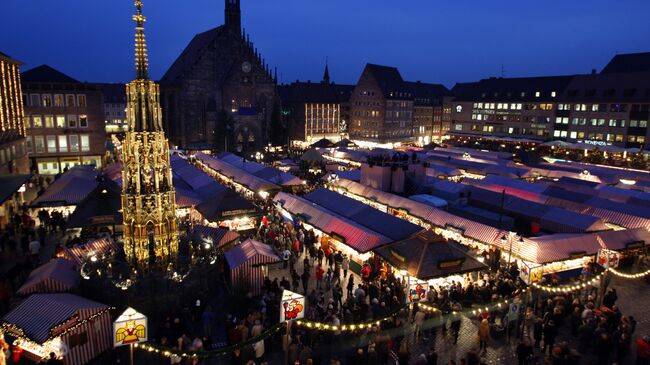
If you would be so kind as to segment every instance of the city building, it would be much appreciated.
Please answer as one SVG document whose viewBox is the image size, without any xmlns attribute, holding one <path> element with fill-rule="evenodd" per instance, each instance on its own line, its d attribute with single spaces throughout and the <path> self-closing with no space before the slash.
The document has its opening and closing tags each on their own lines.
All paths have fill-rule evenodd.
<svg viewBox="0 0 650 365">
<path fill-rule="evenodd" d="M 628 148 L 643 148 L 650 137 L 648 130 L 648 121 L 650 117 L 650 72 L 632 72 L 630 73 L 610 73 L 574 76 L 561 97 L 554 123 L 553 138 L 574 142 L 605 146 L 610 145 Z"/>
<path fill-rule="evenodd" d="M 24 174 L 29 173 L 29 164 L 27 155 L 26 138 L 26 128 L 24 120 L 23 95 L 21 89 L 21 80 L 20 69 L 21 63 L 5 54 L 0 52 L 0 174 Z"/>
<path fill-rule="evenodd" d="M 172 179 L 169 144 L 164 132 L 159 97 L 159 86 L 153 81 L 149 79 L 146 43 L 144 29 L 145 18 L 142 12 L 142 1 L 135 1 L 136 13 L 133 17 L 136 23 L 135 48 L 136 79 L 127 85 L 127 117 L 129 126 L 123 144 L 122 205 L 124 228 L 124 249 L 126 256 L 132 267 L 139 269 L 152 269 L 156 267 L 164 271 L 175 265 L 178 254 L 178 236 L 176 218 L 175 191 Z"/>
<path fill-rule="evenodd" d="M 32 168 L 40 174 L 57 174 L 68 168 L 81 164 L 89 164 L 101 167 L 106 148 L 106 136 L 102 95 L 100 88 L 95 84 L 83 83 L 47 65 L 42 65 L 22 73 L 23 96 L 27 131 L 27 149 L 31 160 Z"/>
<path fill-rule="evenodd" d="M 160 80 L 162 91 L 162 104 L 166 129 L 173 144 L 185 148 L 215 148 L 239 152 L 260 150 L 270 142 L 286 142 L 286 136 L 282 136 L 280 105 L 276 90 L 277 72 L 273 73 L 249 38 L 242 30 L 240 0 L 225 0 L 225 24 L 196 35 Z"/>
<path fill-rule="evenodd" d="M 452 127 L 449 135 L 478 135 L 533 139 L 542 141 L 552 137 L 558 101 L 571 81 L 573 76 L 554 76 L 550 77 L 503 78 L 488 78 L 477 82 L 456 84 L 452 90 L 454 97 L 452 108 Z"/>
<path fill-rule="evenodd" d="M 367 64 L 350 97 L 350 111 L 351 123 L 349 127 L 350 139 L 362 146 L 392 146 L 400 143 L 413 141 L 413 96 L 403 79 L 397 68 L 372 64 Z"/>
<path fill-rule="evenodd" d="M 126 88 L 125 84 L 119 83 L 101 83 L 103 84 L 98 84 L 103 96 L 106 133 L 110 135 L 113 134 L 123 133 L 128 130 L 128 126 L 126 112 Z"/>
<path fill-rule="evenodd" d="M 451 93 L 445 86 L 438 84 L 423 83 L 419 81 L 417 82 L 406 82 L 406 86 L 410 91 L 413 98 L 413 137 L 415 142 L 420 146 L 428 144 L 432 142 L 438 142 L 442 141 L 443 130 L 443 113 L 445 109 L 451 111 Z M 445 126 L 448 131 L 448 125 L 446 122 Z"/>
<path fill-rule="evenodd" d="M 329 69 L 326 65 L 323 79 L 320 83 L 304 82 L 295 82 L 289 85 L 282 85 L 278 87 L 281 100 L 284 119 L 288 127 L 289 141 L 291 145 L 305 147 L 323 138 L 336 142 L 346 136 L 347 121 L 343 118 L 343 107 L 349 108 L 349 91 L 354 87 L 350 85 L 336 85 L 330 82 Z"/>
</svg>

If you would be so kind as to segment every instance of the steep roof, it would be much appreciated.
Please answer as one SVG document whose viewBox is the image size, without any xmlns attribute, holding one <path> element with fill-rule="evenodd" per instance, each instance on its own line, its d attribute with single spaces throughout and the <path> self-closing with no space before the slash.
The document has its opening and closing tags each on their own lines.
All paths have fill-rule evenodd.
<svg viewBox="0 0 650 365">
<path fill-rule="evenodd" d="M 584 101 L 591 101 L 598 102 L 611 101 L 615 102 L 628 101 L 632 102 L 637 101 L 645 102 L 650 96 L 650 71 L 646 72 L 630 73 L 613 73 L 586 75 L 578 75 L 572 78 L 571 82 L 567 86 L 564 92 L 561 96 L 561 100 L 573 102 Z"/>
<path fill-rule="evenodd" d="M 53 68 L 48 65 L 41 65 L 21 73 L 21 78 L 23 82 L 40 82 L 63 83 L 80 83 L 79 81 L 65 74 L 60 71 Z"/>
<path fill-rule="evenodd" d="M 483 79 L 477 82 L 465 83 L 458 83 L 451 89 L 457 101 L 503 100 L 521 101 L 550 100 L 559 97 L 571 81 L 574 76 L 551 76 L 547 77 L 502 78 L 495 78 Z M 555 97 L 551 96 L 554 91 Z M 539 97 L 536 96 L 538 91 Z"/>
<path fill-rule="evenodd" d="M 104 101 L 110 103 L 126 103 L 126 85 L 121 83 L 102 83 L 98 84 L 104 97 Z"/>
<path fill-rule="evenodd" d="M 642 53 L 621 54 L 614 56 L 601 72 L 601 74 L 622 73 L 650 72 L 650 52 L 646 52 Z"/>
<path fill-rule="evenodd" d="M 382 92 L 385 96 L 389 96 L 392 93 L 404 91 L 404 81 L 398 69 L 394 67 L 371 64 L 367 64 L 364 73 L 367 72 L 371 74 L 378 84 Z M 393 93 L 394 97 L 400 97 L 394 94 Z"/>
<path fill-rule="evenodd" d="M 450 90 L 447 89 L 444 85 L 438 84 L 425 83 L 419 81 L 415 82 L 405 82 L 405 87 L 410 91 L 413 96 L 415 105 L 441 105 L 443 97 L 452 95 Z"/>
<path fill-rule="evenodd" d="M 201 55 L 203 50 L 209 45 L 227 29 L 223 26 L 220 26 L 201 33 L 196 34 L 190 42 L 166 72 L 160 81 L 161 84 L 167 84 L 175 82 L 183 73 L 197 61 Z"/>
</svg>

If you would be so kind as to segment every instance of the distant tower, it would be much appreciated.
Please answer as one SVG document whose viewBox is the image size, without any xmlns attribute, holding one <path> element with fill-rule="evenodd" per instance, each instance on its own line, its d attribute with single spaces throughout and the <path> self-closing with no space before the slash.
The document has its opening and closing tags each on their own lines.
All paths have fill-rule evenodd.
<svg viewBox="0 0 650 365">
<path fill-rule="evenodd" d="M 322 82 L 322 83 L 326 84 L 330 84 L 330 77 L 328 65 L 328 61 L 326 61 L 326 63 L 323 77 Z"/>
<path fill-rule="evenodd" d="M 159 86 L 148 77 L 148 67 L 147 50 L 144 29 L 145 18 L 142 13 L 142 1 L 135 1 L 136 13 L 132 18 L 136 22 L 135 49 L 136 80 L 126 85 L 128 130 L 123 145 L 123 182 L 122 203 L 124 227 L 124 247 L 127 258 L 132 266 L 149 271 L 154 265 L 161 268 L 167 268 L 169 264 L 174 264 L 178 253 L 178 237 L 175 213 L 175 193 L 172 182 L 168 141 L 165 136 L 162 126 L 162 115 L 159 99 Z"/>
<path fill-rule="evenodd" d="M 225 0 L 225 23 L 226 27 L 240 32 L 241 28 L 241 15 L 240 0 Z"/>
</svg>

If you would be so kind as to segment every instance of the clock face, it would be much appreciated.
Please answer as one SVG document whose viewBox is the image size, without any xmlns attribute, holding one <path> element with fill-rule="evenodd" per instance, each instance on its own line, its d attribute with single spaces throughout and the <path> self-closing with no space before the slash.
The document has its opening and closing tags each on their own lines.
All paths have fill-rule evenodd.
<svg viewBox="0 0 650 365">
<path fill-rule="evenodd" d="M 251 71 L 252 67 L 250 63 L 246 61 L 242 63 L 242 71 L 246 73 L 249 73 Z"/>
</svg>

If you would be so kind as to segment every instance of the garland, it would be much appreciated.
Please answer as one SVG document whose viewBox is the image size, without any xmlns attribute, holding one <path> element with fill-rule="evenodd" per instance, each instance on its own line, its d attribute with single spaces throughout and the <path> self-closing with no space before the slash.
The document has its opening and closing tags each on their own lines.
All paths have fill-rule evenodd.
<svg viewBox="0 0 650 365">
<path fill-rule="evenodd" d="M 632 274 L 624 273 L 612 268 L 607 269 L 618 277 L 629 279 L 636 279 L 644 277 L 650 275 L 650 269 L 646 270 L 646 271 L 634 274 Z"/>
<path fill-rule="evenodd" d="M 604 275 L 606 271 L 605 271 L 595 276 L 587 282 L 558 286 L 543 285 L 538 283 L 533 283 L 531 287 L 542 290 L 547 292 L 558 293 L 566 293 L 575 291 L 580 290 L 589 286 L 593 285 Z"/>
<path fill-rule="evenodd" d="M 381 322 L 390 320 L 400 313 L 403 310 L 410 306 L 408 305 L 404 305 L 395 310 L 389 314 L 376 320 L 368 321 L 356 324 L 344 324 L 339 326 L 333 325 L 326 323 L 320 322 L 316 322 L 301 320 L 297 320 L 295 324 L 309 328 L 328 330 L 335 331 L 353 331 L 368 329 L 375 325 L 380 325 Z"/>
<path fill-rule="evenodd" d="M 180 352 L 169 350 L 168 348 L 155 344 L 144 343 L 140 344 L 134 344 L 134 347 L 150 352 L 162 355 L 168 357 L 176 356 L 177 357 L 194 358 L 205 359 L 215 357 L 223 356 L 263 340 L 269 337 L 285 327 L 285 323 L 279 323 L 257 336 L 240 343 L 226 347 L 220 349 L 196 352 L 186 351 L 188 352 Z"/>
</svg>

